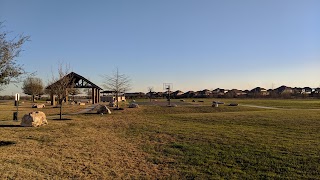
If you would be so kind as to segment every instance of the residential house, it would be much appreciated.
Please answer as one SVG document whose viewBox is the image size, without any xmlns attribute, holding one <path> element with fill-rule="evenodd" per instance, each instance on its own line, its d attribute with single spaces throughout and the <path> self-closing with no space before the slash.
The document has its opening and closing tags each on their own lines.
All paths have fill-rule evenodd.
<svg viewBox="0 0 320 180">
<path fill-rule="evenodd" d="M 181 95 L 182 98 L 192 98 L 196 96 L 196 93 L 193 91 L 189 91 Z"/>
<path fill-rule="evenodd" d="M 231 98 L 243 96 L 246 94 L 241 90 L 235 89 L 231 89 L 233 90 L 229 90 L 225 95 L 226 97 Z"/>
<path fill-rule="evenodd" d="M 312 88 L 308 87 L 304 87 L 303 89 L 302 87 L 302 92 L 300 93 L 305 94 L 306 94 L 310 95 L 312 92 Z"/>
<path fill-rule="evenodd" d="M 172 97 L 177 98 L 181 98 L 184 93 L 185 92 L 183 92 L 179 90 L 176 91 L 171 94 Z"/>
<path fill-rule="evenodd" d="M 224 97 L 224 95 L 229 91 L 227 90 L 218 88 L 212 91 L 213 98 L 214 97 Z"/>
<path fill-rule="evenodd" d="M 290 98 L 293 94 L 294 93 L 293 88 L 289 87 L 282 85 L 284 86 L 281 86 L 275 89 L 274 92 L 275 95 L 285 98 Z"/>
<path fill-rule="evenodd" d="M 211 96 L 212 94 L 210 90 L 206 89 L 199 91 L 197 91 L 197 97 L 202 98 L 206 98 Z"/>
<path fill-rule="evenodd" d="M 293 93 L 293 89 L 291 87 L 283 86 L 285 85 L 281 86 L 275 89 L 278 94 L 292 94 Z"/>
<path fill-rule="evenodd" d="M 257 87 L 253 89 L 249 92 L 249 94 L 250 96 L 255 97 L 268 96 L 269 94 L 269 93 L 265 88 Z"/>
<path fill-rule="evenodd" d="M 320 88 L 315 88 L 313 92 L 315 94 L 320 94 Z"/>
<path fill-rule="evenodd" d="M 157 92 L 154 94 L 155 98 L 161 98 L 166 97 L 167 92 Z"/>
<path fill-rule="evenodd" d="M 303 88 L 302 88 L 297 87 L 293 88 L 293 94 L 297 95 L 302 94 Z"/>
</svg>

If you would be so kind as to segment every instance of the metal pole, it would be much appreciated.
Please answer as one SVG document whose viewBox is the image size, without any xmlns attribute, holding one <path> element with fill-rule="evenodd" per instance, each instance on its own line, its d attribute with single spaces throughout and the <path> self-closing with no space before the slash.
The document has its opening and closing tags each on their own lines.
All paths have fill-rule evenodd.
<svg viewBox="0 0 320 180">
<path fill-rule="evenodd" d="M 168 103 L 169 107 L 171 104 L 170 100 L 171 102 L 170 97 L 170 86 L 168 86 L 167 90 L 168 88 Z"/>
<path fill-rule="evenodd" d="M 18 111 L 19 103 L 19 99 L 17 102 L 17 122 L 18 120 L 18 116 L 19 112 L 18 114 L 19 109 Z"/>
</svg>

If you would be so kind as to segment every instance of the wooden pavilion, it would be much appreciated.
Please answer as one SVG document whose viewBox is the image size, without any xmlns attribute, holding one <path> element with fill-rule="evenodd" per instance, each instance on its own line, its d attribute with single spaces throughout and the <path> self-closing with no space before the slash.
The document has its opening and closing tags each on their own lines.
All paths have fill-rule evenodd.
<svg viewBox="0 0 320 180">
<path fill-rule="evenodd" d="M 46 87 L 46 89 L 50 90 L 51 89 L 57 85 L 59 85 L 59 82 L 66 81 L 68 82 L 64 83 L 67 87 L 66 88 L 66 97 L 65 101 L 68 102 L 68 95 L 67 97 L 68 92 L 68 88 L 91 88 L 92 90 L 92 104 L 95 104 L 100 102 L 100 91 L 103 89 L 98 86 L 82 76 L 74 72 L 71 72 L 56 82 Z M 51 105 L 55 105 L 55 94 L 51 90 L 50 97 L 51 101 Z"/>
</svg>

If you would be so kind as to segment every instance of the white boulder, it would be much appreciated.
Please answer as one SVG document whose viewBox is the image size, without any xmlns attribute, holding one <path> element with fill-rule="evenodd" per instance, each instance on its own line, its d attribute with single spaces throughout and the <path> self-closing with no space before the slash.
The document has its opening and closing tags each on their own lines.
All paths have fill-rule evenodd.
<svg viewBox="0 0 320 180">
<path fill-rule="evenodd" d="M 28 127 L 38 127 L 43 125 L 47 125 L 48 123 L 48 121 L 47 121 L 45 113 L 44 113 L 40 111 L 35 111 L 37 112 L 31 112 L 28 114 L 24 115 L 21 122 L 21 126 Z"/>
<path fill-rule="evenodd" d="M 33 103 L 32 108 L 44 108 L 46 106 L 43 104 L 34 104 Z"/>
</svg>

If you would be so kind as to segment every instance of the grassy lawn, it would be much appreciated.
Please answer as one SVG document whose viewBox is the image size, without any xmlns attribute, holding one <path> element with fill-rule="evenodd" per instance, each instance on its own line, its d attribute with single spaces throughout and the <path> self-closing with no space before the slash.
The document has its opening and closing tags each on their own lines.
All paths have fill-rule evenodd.
<svg viewBox="0 0 320 180">
<path fill-rule="evenodd" d="M 279 108 L 288 109 L 320 109 L 320 99 L 251 99 L 233 98 L 229 99 L 217 98 L 196 98 L 190 99 L 192 98 L 188 99 L 183 99 L 184 103 L 184 104 L 195 105 L 205 105 L 207 106 L 212 105 L 213 100 L 214 101 L 218 101 L 226 103 L 224 104 L 237 103 L 241 105 L 251 105 L 262 106 Z M 175 103 L 179 104 L 181 103 L 181 99 L 172 99 L 171 101 L 174 105 Z M 156 99 L 156 102 L 165 102 L 165 100 L 163 99 Z M 196 102 L 191 102 L 194 100 Z M 146 100 L 142 100 L 140 101 L 144 101 Z"/>
<path fill-rule="evenodd" d="M 49 125 L 38 128 L 25 128 L 14 126 L 20 123 L 9 121 L 5 118 L 12 118 L 12 113 L 14 109 L 11 104 L 0 104 L 1 113 L 0 118 L 0 178 L 15 179 L 19 178 L 56 179 L 70 178 L 81 179 L 320 179 L 320 111 L 311 109 L 317 109 L 319 101 L 313 100 L 255 100 L 233 99 L 218 100 L 228 103 L 233 102 L 245 104 L 285 108 L 273 110 L 242 106 L 234 107 L 220 105 L 217 109 L 210 106 L 212 100 L 204 99 L 205 102 L 193 102 L 189 98 L 184 104 L 177 107 L 166 107 L 154 105 L 141 105 L 139 109 L 126 109 L 122 111 L 115 111 L 110 115 L 86 114 L 67 116 L 72 120 L 60 121 L 49 119 Z M 79 111 L 86 107 L 74 106 L 66 106 L 63 112 L 68 113 Z M 58 109 L 47 106 L 43 111 L 50 115 L 58 114 Z M 29 112 L 33 110 L 27 105 L 21 108 L 21 112 Z M 172 100 L 178 104 L 180 100 Z"/>
</svg>

